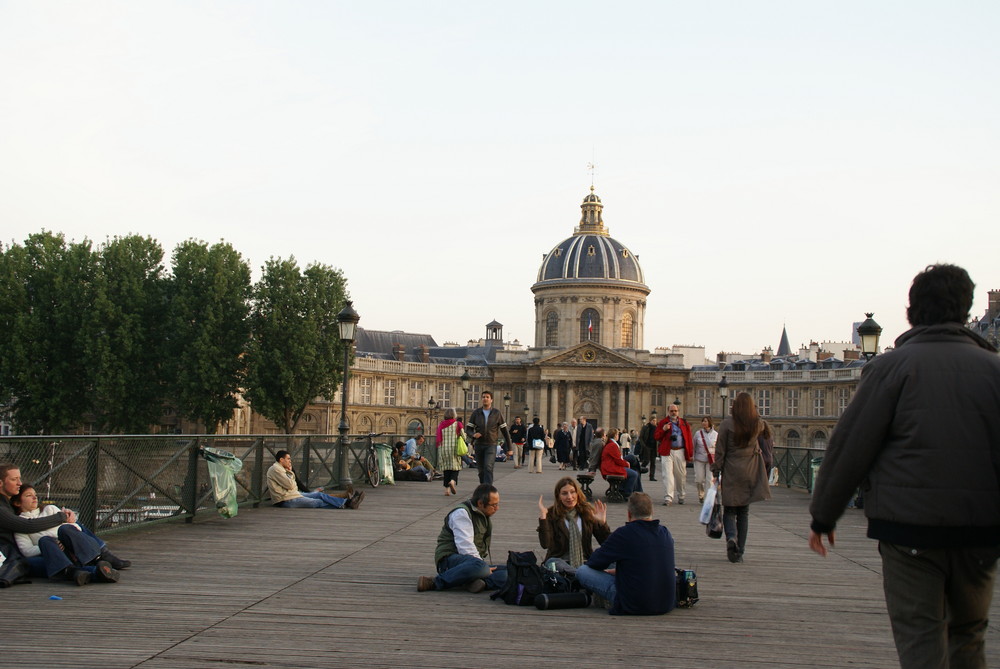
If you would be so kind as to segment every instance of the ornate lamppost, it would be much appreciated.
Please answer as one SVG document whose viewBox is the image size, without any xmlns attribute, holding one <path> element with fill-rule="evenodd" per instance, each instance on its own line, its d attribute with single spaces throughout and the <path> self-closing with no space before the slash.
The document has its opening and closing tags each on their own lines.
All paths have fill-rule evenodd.
<svg viewBox="0 0 1000 669">
<path fill-rule="evenodd" d="M 504 419 L 506 420 L 510 418 L 510 414 L 509 410 L 510 408 L 511 396 L 506 392 L 503 398 L 504 404 Z"/>
<path fill-rule="evenodd" d="M 468 408 L 468 394 L 470 387 L 471 378 L 466 368 L 460 378 L 461 386 L 464 394 L 463 415 L 462 423 L 465 423 L 466 412 Z"/>
<path fill-rule="evenodd" d="M 722 401 L 722 418 L 725 419 L 725 418 L 729 396 L 728 385 L 729 385 L 725 374 L 724 374 L 718 384 L 719 395 Z"/>
<path fill-rule="evenodd" d="M 428 402 L 428 421 L 427 428 L 425 431 L 425 435 L 429 433 L 433 428 L 433 423 L 434 415 L 435 411 L 441 408 L 440 402 L 435 402 L 432 395 Z"/>
<path fill-rule="evenodd" d="M 877 354 L 879 339 L 882 331 L 882 327 L 872 319 L 873 313 L 866 312 L 866 320 L 861 323 L 857 328 L 857 332 L 860 337 L 862 354 L 868 362 Z"/>
<path fill-rule="evenodd" d="M 341 418 L 339 425 L 340 440 L 339 459 L 339 484 L 342 489 L 353 483 L 350 474 L 348 459 L 348 440 L 349 424 L 346 412 L 349 384 L 349 359 L 350 351 L 356 336 L 356 331 L 360 316 L 354 309 L 351 301 L 347 300 L 344 307 L 337 317 L 339 332 L 343 348 L 344 361 L 343 366 Z"/>
</svg>

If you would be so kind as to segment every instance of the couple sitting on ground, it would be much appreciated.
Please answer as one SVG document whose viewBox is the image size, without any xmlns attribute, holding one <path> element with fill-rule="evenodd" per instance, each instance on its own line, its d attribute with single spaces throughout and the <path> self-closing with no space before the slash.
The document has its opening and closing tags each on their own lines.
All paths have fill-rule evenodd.
<svg viewBox="0 0 1000 669">
<path fill-rule="evenodd" d="M 612 614 L 655 615 L 669 612 L 676 604 L 673 538 L 668 530 L 652 517 L 652 500 L 643 493 L 633 493 L 628 500 L 628 523 L 612 532 L 606 522 L 606 506 L 598 500 L 592 507 L 575 479 L 566 476 L 556 483 L 554 504 L 547 508 L 539 498 L 539 542 L 546 550 L 545 565 L 553 564 L 564 573 L 574 575 L 581 586 L 606 601 Z M 506 567 L 489 563 L 493 516 L 499 508 L 500 498 L 497 489 L 489 484 L 480 484 L 473 493 L 472 498 L 449 510 L 438 538 L 435 553 L 438 576 L 420 576 L 417 591 L 440 590 L 462 587 L 471 592 L 500 588 L 507 579 Z M 593 551 L 593 538 L 601 545 Z"/>
<path fill-rule="evenodd" d="M 322 487 L 310 491 L 297 476 L 292 468 L 292 459 L 288 450 L 279 450 L 275 455 L 276 461 L 267 472 L 267 483 L 274 506 L 290 508 L 311 508 L 358 509 L 366 496 L 363 491 L 355 492 L 352 486 L 348 486 L 347 490 L 343 493 L 330 495 L 324 492 Z"/>
<path fill-rule="evenodd" d="M 49 505 L 39 510 L 38 495 L 33 485 L 22 484 L 19 467 L 4 463 L 0 468 L 0 552 L 4 556 L 0 568 L 0 587 L 8 587 L 20 582 L 27 582 L 29 576 L 46 576 L 52 580 L 66 580 L 82 586 L 92 581 L 113 583 L 119 580 L 119 570 L 129 567 L 132 562 L 119 558 L 110 552 L 105 543 L 86 527 L 78 523 L 75 512 Z"/>
</svg>

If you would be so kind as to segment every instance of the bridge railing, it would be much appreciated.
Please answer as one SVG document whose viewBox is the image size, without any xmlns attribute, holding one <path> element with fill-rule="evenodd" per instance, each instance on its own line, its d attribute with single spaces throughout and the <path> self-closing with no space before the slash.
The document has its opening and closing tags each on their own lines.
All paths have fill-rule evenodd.
<svg viewBox="0 0 1000 669">
<path fill-rule="evenodd" d="M 822 449 L 810 448 L 789 448 L 775 446 L 774 451 L 774 464 L 779 468 L 779 484 L 788 487 L 794 487 L 803 488 L 811 492 L 813 489 L 818 466 L 817 460 L 821 459 L 826 450 Z"/>
<path fill-rule="evenodd" d="M 54 504 L 77 509 L 81 522 L 100 534 L 161 520 L 182 517 L 190 522 L 197 513 L 216 510 L 205 460 L 199 454 L 204 446 L 231 452 L 244 463 L 236 477 L 238 504 L 256 506 L 268 499 L 265 472 L 275 462 L 274 453 L 280 450 L 290 451 L 296 472 L 308 487 L 336 487 L 339 483 L 339 435 L 90 435 L 86 436 L 0 436 L 0 462 L 10 462 L 21 468 L 22 480 L 35 486 L 41 504 Z M 348 435 L 350 442 L 347 454 L 352 479 L 356 482 L 364 481 L 359 459 L 368 442 L 360 435 Z M 376 441 L 390 444 L 408 437 L 400 435 L 384 435 Z"/>
</svg>

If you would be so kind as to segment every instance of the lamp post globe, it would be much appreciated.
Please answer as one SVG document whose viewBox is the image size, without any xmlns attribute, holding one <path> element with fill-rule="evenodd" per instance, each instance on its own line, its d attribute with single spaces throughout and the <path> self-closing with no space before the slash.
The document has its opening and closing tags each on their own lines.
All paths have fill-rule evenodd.
<svg viewBox="0 0 1000 669">
<path fill-rule="evenodd" d="M 465 413 L 468 408 L 468 394 L 471 382 L 471 377 L 466 368 L 460 378 L 461 387 L 464 395 L 464 402 L 462 416 L 463 414 L 463 424 L 465 421 Z"/>
<path fill-rule="evenodd" d="M 871 360 L 877 353 L 879 340 L 882 330 L 881 326 L 873 320 L 873 313 L 866 312 L 866 320 L 861 323 L 857 328 L 857 332 L 861 340 L 861 346 L 862 354 L 866 360 Z"/>
</svg>

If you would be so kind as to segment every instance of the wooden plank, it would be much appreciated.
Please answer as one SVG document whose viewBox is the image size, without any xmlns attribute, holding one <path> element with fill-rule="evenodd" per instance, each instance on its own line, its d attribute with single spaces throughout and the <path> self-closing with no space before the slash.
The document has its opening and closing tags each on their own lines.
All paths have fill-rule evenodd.
<svg viewBox="0 0 1000 669">
<path fill-rule="evenodd" d="M 80 587 L 42 582 L 3 591 L 9 615 L 44 621 L 45 643 L 40 643 L 37 625 L 8 625 L 1 642 L 5 664 L 53 667 L 138 667 L 161 669 L 201 667 L 472 667 L 546 663 L 588 668 L 620 663 L 637 666 L 895 667 L 896 657 L 882 598 L 880 563 L 874 542 L 866 538 L 862 511 L 848 511 L 839 527 L 837 550 L 825 560 L 808 551 L 808 493 L 776 488 L 773 501 L 753 505 L 746 563 L 729 564 L 722 541 L 708 539 L 698 521 L 698 505 L 655 507 L 654 512 L 675 534 L 678 565 L 696 568 L 702 600 L 695 608 L 643 619 L 610 617 L 598 608 L 542 612 L 530 607 L 509 607 L 463 591 L 416 593 L 416 577 L 433 574 L 433 548 L 445 511 L 458 501 L 435 482 L 366 489 L 369 497 L 359 511 L 243 509 L 235 519 L 205 518 L 193 524 L 173 523 L 111 536 L 112 549 L 135 562 L 118 584 Z M 560 473 L 552 469 L 539 476 L 497 463 L 501 508 L 495 517 L 494 560 L 503 563 L 508 550 L 534 550 L 540 556 L 535 529 L 539 493 L 550 501 Z M 1000 626 L 993 622 L 987 636 L 988 665 L 1000 667 Z M 626 521 L 624 504 L 609 508 L 609 521 L 614 527 Z M 465 470 L 460 485 L 466 495 L 474 487 L 474 476 Z M 662 497 L 661 483 L 644 482 L 656 499 Z M 999 620 L 1000 597 L 995 597 L 991 620 Z"/>
</svg>

